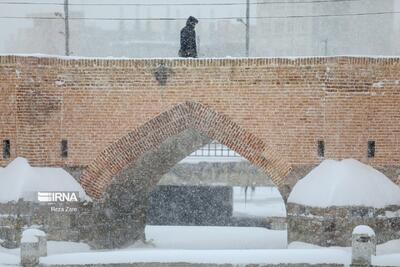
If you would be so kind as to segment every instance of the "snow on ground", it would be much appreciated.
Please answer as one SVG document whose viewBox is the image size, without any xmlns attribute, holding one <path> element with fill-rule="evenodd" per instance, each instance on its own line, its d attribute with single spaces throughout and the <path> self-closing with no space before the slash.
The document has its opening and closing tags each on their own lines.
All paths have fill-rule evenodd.
<svg viewBox="0 0 400 267">
<path fill-rule="evenodd" d="M 372 257 L 372 264 L 378 266 L 400 266 L 400 253 L 396 254 L 393 254 L 381 256 L 378 256 Z"/>
<path fill-rule="evenodd" d="M 19 266 L 20 261 L 19 257 L 10 255 L 4 254 L 0 252 L 0 267 L 8 267 Z"/>
<path fill-rule="evenodd" d="M 87 252 L 91 251 L 89 245 L 82 243 L 63 241 L 48 241 L 47 243 L 48 255 L 52 255 L 72 253 Z M 0 246 L 0 267 L 6 267 L 19 266 L 20 260 L 20 248 L 12 249 L 7 249 Z"/>
<path fill-rule="evenodd" d="M 48 241 L 47 243 L 47 247 L 48 255 L 61 254 L 70 253 L 87 252 L 91 251 L 91 250 L 88 244 L 84 243 L 67 241 Z M 20 248 L 11 249 L 7 249 L 0 246 L 0 255 L 10 255 L 17 256 L 18 256 L 19 259 L 20 252 Z M 0 261 L 0 264 L 4 262 Z M 1 256 L 0 257 L 2 260 Z"/>
<path fill-rule="evenodd" d="M 380 266 L 400 266 L 400 239 L 396 240 L 392 240 L 382 244 L 377 245 L 376 252 L 376 256 L 372 256 L 372 261 L 373 265 Z M 307 243 L 299 242 L 293 242 L 288 245 L 289 250 L 295 249 L 297 250 L 301 249 L 306 250 L 313 250 L 311 251 L 322 249 L 328 250 L 333 249 L 341 250 L 347 253 L 351 258 L 351 253 L 352 247 L 333 247 L 325 248 L 315 245 Z"/>
<path fill-rule="evenodd" d="M 67 172 L 61 168 L 37 167 L 31 167 L 26 159 L 18 157 L 11 162 L 4 168 L 0 172 L 0 202 L 18 201 L 21 198 L 28 201 L 37 201 L 37 191 L 78 191 L 81 200 L 90 200 L 90 199 L 77 181 Z"/>
<path fill-rule="evenodd" d="M 7 249 L 0 246 L 0 267 L 3 267 L 8 266 L 6 267 L 15 266 L 19 266 L 20 260 L 20 249 Z"/>
<path fill-rule="evenodd" d="M 87 244 L 81 243 L 52 241 L 48 241 L 48 257 L 41 257 L 41 263 L 50 264 L 114 263 L 131 262 L 181 262 L 204 263 L 228 263 L 237 264 L 254 263 L 275 264 L 284 262 L 289 263 L 336 263 L 349 265 L 351 257 L 351 247 L 335 247 L 325 248 L 300 242 L 294 242 L 289 245 L 289 249 L 284 249 L 286 245 L 286 231 L 275 231 L 262 228 L 234 227 L 205 227 L 183 226 L 146 226 L 146 234 L 148 239 L 153 239 L 150 244 L 139 246 L 134 245 L 125 249 L 100 251 L 91 250 Z M 373 256 L 373 264 L 383 266 L 400 266 L 400 240 L 393 240 L 377 246 L 377 256 Z M 0 247 L 0 267 L 19 264 L 19 249 L 6 249 Z"/>
<path fill-rule="evenodd" d="M 269 264 L 288 263 L 309 263 L 313 264 L 324 263 L 340 263 L 348 265 L 350 262 L 349 254 L 340 250 L 328 250 L 324 249 L 316 250 L 293 250 L 289 251 L 285 249 L 281 250 L 146 250 L 124 251 L 112 251 L 92 253 L 78 253 L 71 257 L 71 254 L 54 255 L 46 257 L 42 257 L 39 261 L 43 264 L 101 264 L 139 262 L 177 262 L 200 263 L 215 263 L 219 264 L 228 263 L 237 264 L 260 263 Z"/>
<path fill-rule="evenodd" d="M 253 190 L 249 187 L 247 190 L 247 194 L 243 187 L 233 187 L 233 216 L 238 217 L 286 217 L 286 209 L 282 197 L 280 193 L 276 187 L 257 187 Z"/>
<path fill-rule="evenodd" d="M 390 254 L 400 254 L 400 239 L 396 239 L 398 240 L 392 240 L 382 244 L 378 245 L 376 251 L 377 255 Z M 400 263 L 399 261 L 399 265 L 400 267 Z"/>
<path fill-rule="evenodd" d="M 281 231 L 269 230 L 265 228 L 255 227 L 233 227 L 189 226 L 146 226 L 145 233 L 148 240 L 158 249 L 192 249 L 207 250 L 230 249 L 277 249 L 286 248 L 287 242 L 287 231 Z"/>
<path fill-rule="evenodd" d="M 251 251 L 259 249 L 273 248 L 277 249 L 286 248 L 286 231 L 274 231 L 263 228 L 243 227 L 217 227 L 195 226 L 146 226 L 146 236 L 150 243 L 142 246 L 134 245 L 122 250 L 105 252 L 103 251 L 91 251 L 88 245 L 83 243 L 52 241 L 48 241 L 48 251 L 49 259 L 58 261 L 62 264 L 66 264 L 65 258 L 78 259 L 82 256 L 84 260 L 96 259 L 106 263 L 112 262 L 113 257 L 120 258 L 121 262 L 130 257 L 128 254 L 137 255 L 132 257 L 142 257 L 154 260 L 156 259 L 163 260 L 166 255 L 170 255 L 171 260 L 174 261 L 174 256 L 182 254 L 185 259 L 194 261 L 208 254 L 212 255 L 221 251 L 240 251 L 245 250 Z M 6 249 L 0 247 L 0 264 L 18 264 L 20 249 Z M 246 259 L 246 253 L 242 253 L 241 259 Z M 80 252 L 91 252 L 84 254 Z M 164 261 L 168 261 L 167 257 Z"/>
<path fill-rule="evenodd" d="M 345 159 L 341 161 L 331 160 L 325 160 L 318 166 L 296 184 L 288 199 L 288 202 L 317 207 L 342 206 L 366 206 L 378 208 L 382 208 L 391 205 L 400 205 L 400 187 L 394 183 L 383 174 L 372 167 L 353 159 Z"/>
<path fill-rule="evenodd" d="M 396 239 L 398 240 L 393 240 L 377 245 L 376 250 L 376 255 L 379 256 L 394 254 L 400 254 L 400 239 Z M 351 247 L 335 247 L 337 246 L 327 248 L 312 244 L 296 241 L 297 242 L 292 242 L 288 245 L 288 249 L 340 249 L 349 253 L 351 253 Z M 400 265 L 400 260 L 399 262 L 399 267 Z"/>
<path fill-rule="evenodd" d="M 48 241 L 47 246 L 48 244 L 48 255 L 70 253 L 87 252 L 91 250 L 88 244 L 84 243 L 73 242 L 63 241 Z"/>
</svg>

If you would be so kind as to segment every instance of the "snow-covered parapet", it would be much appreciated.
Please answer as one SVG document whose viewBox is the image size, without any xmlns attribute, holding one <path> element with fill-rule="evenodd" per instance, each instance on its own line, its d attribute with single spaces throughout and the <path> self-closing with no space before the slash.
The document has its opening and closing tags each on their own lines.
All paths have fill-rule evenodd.
<svg viewBox="0 0 400 267">
<path fill-rule="evenodd" d="M 331 160 L 325 160 L 295 185 L 288 199 L 288 203 L 294 203 L 306 206 L 325 208 L 335 206 L 363 206 L 377 208 L 383 208 L 392 205 L 400 206 L 400 187 L 394 183 L 382 173 L 370 166 L 353 159 L 345 159 L 341 161 Z"/>
<path fill-rule="evenodd" d="M 68 191 L 79 192 L 79 197 L 81 201 L 90 200 L 81 186 L 68 172 L 61 168 L 39 167 L 31 167 L 25 158 L 18 157 L 8 164 L 8 166 L 0 170 L 0 202 L 5 203 L 11 201 L 17 201 L 22 198 L 26 201 L 37 201 L 37 192 L 44 191 Z"/>
<path fill-rule="evenodd" d="M 39 261 L 39 257 L 43 256 L 47 256 L 47 238 L 46 234 L 42 231 L 37 229 L 28 229 L 23 231 L 21 241 L 21 247 L 20 251 L 21 257 L 21 265 L 25 267 L 33 266 L 37 265 Z"/>
<path fill-rule="evenodd" d="M 371 266 L 371 257 L 376 254 L 376 242 L 375 233 L 373 229 L 368 226 L 364 225 L 360 225 L 355 227 L 352 234 L 352 266 Z"/>
</svg>

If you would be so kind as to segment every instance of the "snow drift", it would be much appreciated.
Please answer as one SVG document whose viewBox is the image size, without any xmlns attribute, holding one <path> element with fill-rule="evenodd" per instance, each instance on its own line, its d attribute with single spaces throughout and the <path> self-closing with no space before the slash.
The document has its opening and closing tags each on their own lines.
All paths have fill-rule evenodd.
<svg viewBox="0 0 400 267">
<path fill-rule="evenodd" d="M 18 157 L 9 163 L 7 167 L 0 169 L 0 202 L 4 203 L 11 201 L 17 201 L 22 198 L 26 201 L 37 201 L 37 191 L 75 191 L 79 192 L 79 197 L 81 201 L 90 200 L 81 186 L 68 172 L 61 168 L 37 167 L 31 167 L 25 158 Z"/>
<path fill-rule="evenodd" d="M 390 205 L 400 205 L 400 188 L 387 177 L 383 174 L 370 166 L 353 159 L 345 159 L 341 161 L 331 160 L 325 160 L 295 185 L 288 199 L 288 203 L 295 203 L 303 205 L 315 207 L 346 206 L 364 206 L 378 208 L 383 208 Z"/>
</svg>

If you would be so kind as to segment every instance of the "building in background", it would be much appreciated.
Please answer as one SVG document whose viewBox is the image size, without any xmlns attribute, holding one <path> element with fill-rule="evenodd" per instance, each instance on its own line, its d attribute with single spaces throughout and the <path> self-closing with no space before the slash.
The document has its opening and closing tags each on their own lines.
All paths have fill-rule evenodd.
<svg viewBox="0 0 400 267">
<path fill-rule="evenodd" d="M 371 15 L 361 15 L 367 13 L 392 12 L 396 10 L 394 0 L 387 0 L 377 1 L 373 0 L 357 1 L 344 1 L 316 2 L 293 0 L 283 4 L 273 0 L 266 0 L 257 5 L 257 17 L 263 17 L 257 20 L 257 24 L 254 30 L 255 34 L 251 51 L 252 56 L 296 56 L 353 55 L 394 55 L 399 53 L 398 44 L 399 33 L 398 29 L 400 21 L 397 14 Z M 335 14 L 341 14 L 342 16 L 330 16 Z M 354 14 L 348 16 L 344 14 Z"/>
<path fill-rule="evenodd" d="M 396 32 L 394 27 L 395 23 L 395 16 L 400 16 L 394 14 L 372 15 L 360 15 L 364 13 L 395 12 L 395 0 L 381 0 L 381 1 L 367 0 L 363 1 L 349 1 L 340 3 L 318 4 L 313 4 L 313 14 L 355 14 L 351 16 L 333 17 L 322 17 L 313 19 L 313 32 L 312 36 L 315 54 L 324 55 L 393 55 L 398 53 L 398 45 L 395 41 L 394 37 L 399 35 L 398 31 Z"/>
<path fill-rule="evenodd" d="M 254 56 L 265 56 L 269 57 L 280 56 L 310 55 L 313 53 L 312 40 L 312 18 L 284 18 L 294 16 L 312 14 L 313 10 L 313 4 L 307 3 L 300 3 L 296 4 L 297 1 L 291 1 L 287 4 L 279 3 L 275 3 L 278 1 L 267 0 L 260 4 L 256 5 L 257 11 L 256 13 L 259 18 L 255 27 L 253 27 L 252 32 L 255 35 L 252 41 L 250 54 Z"/>
<path fill-rule="evenodd" d="M 61 55 L 64 54 L 65 49 L 64 34 L 64 24 L 63 20 L 41 20 L 37 19 L 33 21 L 32 27 L 26 28 L 21 28 L 15 33 L 10 41 L 6 43 L 7 50 L 13 53 L 37 53 Z M 47 17 L 56 15 L 52 13 L 36 13 L 34 14 L 28 14 L 28 16 Z"/>
</svg>

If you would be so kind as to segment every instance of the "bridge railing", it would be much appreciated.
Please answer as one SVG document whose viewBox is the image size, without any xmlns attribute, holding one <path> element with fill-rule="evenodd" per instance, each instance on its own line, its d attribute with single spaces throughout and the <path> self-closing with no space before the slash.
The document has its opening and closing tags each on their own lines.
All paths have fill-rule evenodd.
<svg viewBox="0 0 400 267">
<path fill-rule="evenodd" d="M 241 157 L 241 155 L 230 149 L 226 146 L 215 141 L 212 141 L 212 142 L 197 150 L 188 156 L 191 157 Z"/>
</svg>

